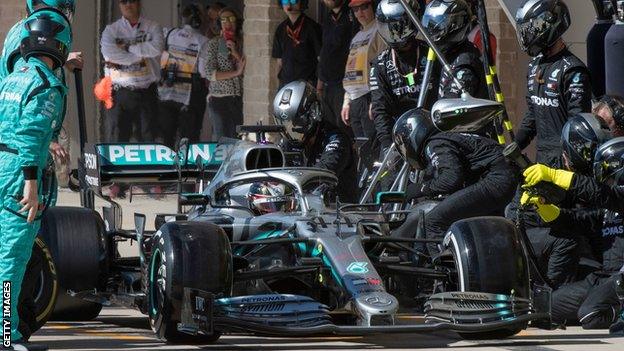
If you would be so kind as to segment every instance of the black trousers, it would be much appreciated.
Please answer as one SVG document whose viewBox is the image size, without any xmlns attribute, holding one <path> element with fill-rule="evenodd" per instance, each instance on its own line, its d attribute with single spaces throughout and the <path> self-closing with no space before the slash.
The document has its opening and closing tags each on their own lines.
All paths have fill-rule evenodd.
<svg viewBox="0 0 624 351">
<path fill-rule="evenodd" d="M 351 134 L 351 131 L 346 127 L 342 121 L 341 115 L 342 107 L 344 100 L 345 91 L 341 83 L 339 84 L 325 84 L 323 89 L 322 100 L 322 108 L 324 120 L 341 129 Z"/>
<path fill-rule="evenodd" d="M 213 127 L 213 132 L 212 139 L 218 141 L 221 137 L 236 138 L 236 126 L 243 124 L 243 104 L 241 96 L 226 96 L 224 97 L 210 97 L 208 102 L 209 114 Z"/>
<path fill-rule="evenodd" d="M 375 126 L 373 121 L 369 117 L 369 108 L 371 101 L 371 94 L 369 93 L 351 101 L 349 111 L 349 118 L 352 130 L 355 137 L 365 137 L 372 141 L 375 136 Z"/>
<path fill-rule="evenodd" d="M 24 339 L 28 340 L 35 331 L 30 328 L 36 325 L 37 309 L 35 299 L 37 284 L 40 278 L 39 274 L 41 271 L 44 263 L 39 255 L 32 254 L 27 266 L 21 288 L 19 298 L 18 310 L 19 318 L 19 324 L 18 328 Z M 37 244 L 34 244 L 33 251 Z"/>
<path fill-rule="evenodd" d="M 545 272 L 547 277 L 555 289 L 564 284 L 572 282 L 577 279 L 578 265 L 580 258 L 578 236 L 573 233 L 564 233 L 551 229 L 544 224 L 535 211 L 524 212 L 523 218 L 526 228 L 527 234 L 541 270 Z M 513 200 L 506 209 L 506 217 L 513 221 L 517 220 L 517 213 L 521 195 L 523 190 L 519 187 Z"/>
<path fill-rule="evenodd" d="M 121 87 L 117 88 L 113 91 L 113 107 L 107 111 L 105 123 L 105 136 L 106 142 L 129 142 L 133 136 L 139 142 L 154 142 L 155 126 L 158 119 L 158 100 L 157 85 L 153 84 L 145 89 L 139 89 L 133 90 Z"/>
<path fill-rule="evenodd" d="M 621 310 L 621 306 L 616 291 L 615 280 L 621 273 L 609 275 L 608 273 L 597 272 L 589 275 L 584 280 L 565 285 L 553 293 L 552 300 L 552 317 L 554 322 L 572 324 L 580 322 L 584 329 L 607 329 L 610 325 L 616 321 Z"/>
<path fill-rule="evenodd" d="M 491 170 L 479 181 L 450 195 L 425 215 L 424 229 L 427 238 L 440 239 L 453 222 L 467 218 L 491 215 L 503 215 L 505 206 L 512 200 L 517 184 L 516 178 L 511 171 L 504 168 Z M 392 236 L 414 238 L 417 226 L 418 218 L 417 214 L 410 214 L 402 225 L 393 232 Z M 431 255 L 437 254 L 439 250 L 436 244 L 432 244 L 427 246 Z"/>
<path fill-rule="evenodd" d="M 181 103 L 170 101 L 159 101 L 159 134 L 162 138 L 164 144 L 171 148 L 175 148 L 178 138 L 189 138 L 189 142 L 196 142 L 198 138 L 197 131 L 201 129 L 201 126 L 198 126 L 198 120 L 197 111 L 191 106 L 185 106 Z"/>
<path fill-rule="evenodd" d="M 574 282 L 577 278 L 577 270 L 579 261 L 578 242 L 575 238 L 565 234 L 558 233 L 550 228 L 540 227 L 527 228 L 526 232 L 538 260 L 537 264 L 543 268 L 554 289 L 556 289 L 564 284 Z"/>
</svg>

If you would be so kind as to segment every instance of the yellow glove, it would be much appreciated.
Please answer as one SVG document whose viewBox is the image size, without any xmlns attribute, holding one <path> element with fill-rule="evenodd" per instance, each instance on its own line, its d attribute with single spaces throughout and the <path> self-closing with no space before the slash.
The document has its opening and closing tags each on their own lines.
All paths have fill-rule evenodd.
<svg viewBox="0 0 624 351">
<path fill-rule="evenodd" d="M 550 168 L 541 164 L 536 164 L 526 169 L 523 174 L 525 178 L 525 183 L 522 187 L 529 187 L 534 186 L 541 181 L 553 183 L 567 191 L 571 184 L 574 173 L 568 171 Z"/>
<path fill-rule="evenodd" d="M 560 210 L 557 206 L 550 204 L 544 204 L 542 198 L 535 196 L 530 196 L 527 192 L 523 192 L 523 194 L 520 201 L 522 205 L 531 204 L 536 205 L 536 211 L 541 218 L 546 222 L 551 222 L 558 218 L 560 214 Z"/>
</svg>

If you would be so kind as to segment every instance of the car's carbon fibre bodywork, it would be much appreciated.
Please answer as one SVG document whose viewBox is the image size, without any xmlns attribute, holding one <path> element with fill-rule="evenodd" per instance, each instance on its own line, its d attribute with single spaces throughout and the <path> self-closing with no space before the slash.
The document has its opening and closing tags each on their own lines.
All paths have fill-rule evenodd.
<svg viewBox="0 0 624 351">
<path fill-rule="evenodd" d="M 322 334 L 357 335 L 373 333 L 392 333 L 425 332 L 444 329 L 475 333 L 501 329 L 520 330 L 530 321 L 548 316 L 535 310 L 530 299 L 526 258 L 519 234 L 512 223 L 503 218 L 475 218 L 456 222 L 442 244 L 443 255 L 422 267 L 399 253 L 414 254 L 414 245 L 421 239 L 399 240 L 388 235 L 396 215 L 385 214 L 383 204 L 340 206 L 334 199 L 337 178 L 332 172 L 314 168 L 286 167 L 282 151 L 275 145 L 239 141 L 226 145 L 198 144 L 190 149 L 199 157 L 193 160 L 188 150 L 186 155 L 146 144 L 86 148 L 85 157 L 94 160 L 86 165 L 86 173 L 91 175 L 90 189 L 100 194 L 101 187 L 112 182 L 140 183 L 145 179 L 158 182 L 202 177 L 209 182 L 202 194 L 197 194 L 188 213 L 157 216 L 155 233 L 144 231 L 145 217 L 135 216 L 136 232 L 119 230 L 115 224 L 120 218 L 105 214 L 107 252 L 115 254 L 118 238 L 138 240 L 141 253 L 136 259 L 109 258 L 110 273 L 105 289 L 88 289 L 71 293 L 76 297 L 103 304 L 120 303 L 137 307 L 149 314 L 152 326 L 159 337 L 168 338 L 172 327 L 182 333 L 216 335 L 222 332 L 245 332 L 290 336 Z M 249 185 L 259 182 L 281 183 L 292 189 L 297 207 L 287 212 L 259 213 L 249 204 Z M 400 304 L 406 296 L 413 301 L 419 296 L 420 311 L 426 313 L 425 323 L 406 325 L 397 318 Z M 212 168 L 213 177 L 204 177 L 207 166 L 214 166 L 214 150 L 222 151 L 219 169 Z M 498 259 L 505 277 L 481 266 Z M 429 202 L 421 206 L 426 211 L 436 204 Z M 136 157 L 136 150 L 143 150 L 144 158 Z M 158 156 L 164 160 L 152 162 Z"/>
</svg>

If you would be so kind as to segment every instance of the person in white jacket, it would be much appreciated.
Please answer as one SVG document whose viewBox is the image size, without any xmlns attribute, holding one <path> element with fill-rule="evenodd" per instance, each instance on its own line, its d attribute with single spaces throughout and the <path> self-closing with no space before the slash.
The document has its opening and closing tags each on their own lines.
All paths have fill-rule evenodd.
<svg viewBox="0 0 624 351">
<path fill-rule="evenodd" d="M 160 130 L 159 134 L 163 139 L 163 143 L 171 148 L 175 146 L 178 133 L 180 138 L 187 137 L 192 142 L 198 141 L 204 112 L 206 107 L 206 98 L 207 94 L 206 83 L 202 76 L 206 71 L 207 43 L 209 39 L 200 32 L 202 24 L 202 14 L 200 9 L 196 4 L 186 5 L 182 12 L 183 26 L 165 30 L 165 50 L 162 55 L 161 62 L 162 77 L 158 88 L 159 96 L 159 114 Z"/>
<path fill-rule="evenodd" d="M 157 84 L 161 78 L 160 60 L 164 45 L 163 31 L 160 25 L 141 16 L 141 0 L 118 0 L 122 18 L 107 26 L 103 33 L 101 43 L 101 51 L 105 61 L 105 75 L 111 77 L 113 85 L 113 107 L 109 109 L 106 117 L 105 126 L 106 142 L 129 142 L 133 134 L 133 126 L 136 130 L 134 136 L 137 141 L 142 142 L 154 141 L 154 126 L 157 121 L 157 107 L 158 101 Z"/>
</svg>

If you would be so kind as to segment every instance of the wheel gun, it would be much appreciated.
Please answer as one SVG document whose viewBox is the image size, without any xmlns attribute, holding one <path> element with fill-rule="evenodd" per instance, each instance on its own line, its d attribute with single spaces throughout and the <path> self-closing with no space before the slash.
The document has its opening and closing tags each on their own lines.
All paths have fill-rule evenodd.
<svg viewBox="0 0 624 351">
<path fill-rule="evenodd" d="M 529 195 L 541 197 L 545 203 L 559 204 L 565 200 L 565 190 L 551 183 L 545 182 L 541 182 L 533 186 L 524 190 L 531 194 Z M 513 142 L 507 145 L 503 151 L 503 155 L 508 162 L 519 168 L 522 172 L 533 164 L 526 155 L 523 154 L 516 142 Z"/>
</svg>

